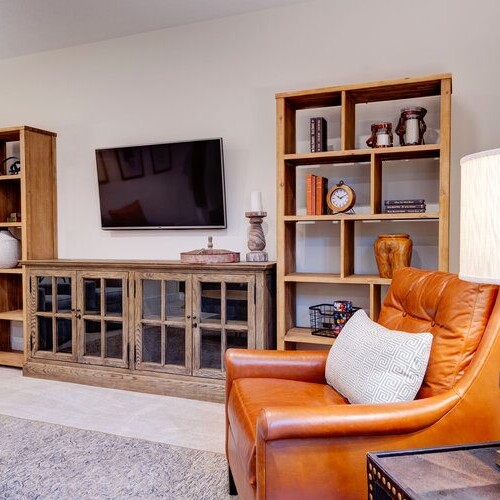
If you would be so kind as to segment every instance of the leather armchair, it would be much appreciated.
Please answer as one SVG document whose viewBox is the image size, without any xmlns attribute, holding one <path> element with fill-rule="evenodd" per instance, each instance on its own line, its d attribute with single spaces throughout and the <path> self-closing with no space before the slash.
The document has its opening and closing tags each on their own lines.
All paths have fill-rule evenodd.
<svg viewBox="0 0 500 500">
<path fill-rule="evenodd" d="M 366 453 L 372 451 L 395 450 L 476 442 L 500 439 L 500 393 L 499 388 L 500 350 L 500 301 L 497 297 L 499 287 L 463 282 L 454 274 L 405 268 L 396 273 L 380 313 L 379 322 L 389 328 L 412 332 L 430 331 L 434 336 L 430 359 L 422 387 L 414 401 L 391 404 L 352 405 L 325 382 L 326 351 L 260 351 L 228 350 L 226 356 L 226 450 L 231 479 L 242 499 L 270 499 L 367 498 Z"/>
</svg>

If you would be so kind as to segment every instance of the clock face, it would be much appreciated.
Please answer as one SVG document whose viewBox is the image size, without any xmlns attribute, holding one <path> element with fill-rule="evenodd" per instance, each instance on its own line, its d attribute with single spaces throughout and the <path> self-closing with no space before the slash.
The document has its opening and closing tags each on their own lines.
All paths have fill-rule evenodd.
<svg viewBox="0 0 500 500">
<path fill-rule="evenodd" d="M 327 195 L 327 203 L 329 207 L 334 213 L 345 212 L 349 210 L 354 206 L 355 200 L 355 194 L 352 188 L 351 188 L 341 181 L 340 183 L 330 189 Z"/>
<path fill-rule="evenodd" d="M 345 189 L 341 188 L 337 188 L 339 189 L 334 190 L 330 198 L 331 202 L 335 207 L 340 208 L 344 207 L 350 200 L 349 196 Z"/>
</svg>

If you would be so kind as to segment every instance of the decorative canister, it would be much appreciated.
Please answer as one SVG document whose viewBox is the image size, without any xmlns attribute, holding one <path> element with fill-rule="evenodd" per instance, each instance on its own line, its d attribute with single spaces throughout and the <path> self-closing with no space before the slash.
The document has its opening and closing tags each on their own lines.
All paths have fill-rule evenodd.
<svg viewBox="0 0 500 500">
<path fill-rule="evenodd" d="M 371 137 L 365 142 L 369 147 L 373 148 L 392 147 L 393 145 L 392 122 L 379 122 L 371 125 Z"/>
<path fill-rule="evenodd" d="M 0 268 L 11 268 L 16 267 L 20 258 L 21 252 L 21 246 L 19 241 L 15 237 L 11 235 L 9 231 L 0 231 Z"/>
<path fill-rule="evenodd" d="M 375 255 L 380 277 L 387 278 L 392 278 L 393 272 L 403 267 L 409 266 L 411 262 L 412 248 L 412 241 L 408 234 L 381 234 L 375 242 L 374 247 Z"/>
<path fill-rule="evenodd" d="M 423 137 L 427 127 L 424 121 L 424 117 L 428 111 L 425 108 L 416 106 L 401 109 L 401 115 L 396 130 L 397 135 L 399 136 L 400 144 L 401 146 L 410 145 L 417 145 L 424 144 L 424 139 Z"/>
</svg>

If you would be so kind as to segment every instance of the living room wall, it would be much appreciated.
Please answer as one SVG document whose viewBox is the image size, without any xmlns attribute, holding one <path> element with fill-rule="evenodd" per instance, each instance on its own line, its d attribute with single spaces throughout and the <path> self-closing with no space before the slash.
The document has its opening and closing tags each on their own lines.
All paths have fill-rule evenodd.
<svg viewBox="0 0 500 500">
<path fill-rule="evenodd" d="M 496 64 L 500 35 L 496 26 L 500 5 L 492 0 L 423 0 L 414 4 L 392 0 L 382 2 L 320 0 L 297 5 L 0 61 L 1 126 L 26 124 L 58 132 L 59 257 L 65 258 L 177 259 L 179 252 L 205 246 L 207 231 L 101 231 L 94 148 L 216 137 L 224 137 L 228 210 L 228 229 L 212 231 L 216 247 L 246 252 L 247 221 L 243 213 L 250 208 L 250 191 L 261 190 L 267 215 L 266 228 L 270 258 L 275 259 L 275 92 L 447 72 L 453 73 L 451 237 L 451 270 L 458 270 L 459 202 L 459 160 L 464 154 L 499 146 L 500 94 L 500 67 Z"/>
</svg>

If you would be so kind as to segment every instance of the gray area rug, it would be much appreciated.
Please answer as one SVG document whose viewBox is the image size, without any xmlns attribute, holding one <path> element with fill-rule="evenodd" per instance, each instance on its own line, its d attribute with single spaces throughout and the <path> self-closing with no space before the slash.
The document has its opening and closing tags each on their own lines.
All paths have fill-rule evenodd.
<svg viewBox="0 0 500 500">
<path fill-rule="evenodd" d="M 0 499 L 7 499 L 132 499 L 197 499 L 204 500 L 237 498 L 228 495 L 227 468 L 224 455 L 141 440 L 0 415 Z"/>
</svg>

